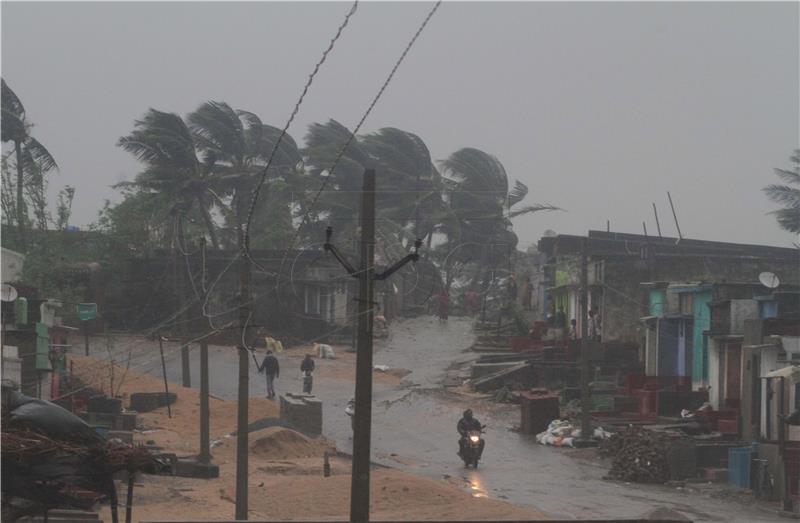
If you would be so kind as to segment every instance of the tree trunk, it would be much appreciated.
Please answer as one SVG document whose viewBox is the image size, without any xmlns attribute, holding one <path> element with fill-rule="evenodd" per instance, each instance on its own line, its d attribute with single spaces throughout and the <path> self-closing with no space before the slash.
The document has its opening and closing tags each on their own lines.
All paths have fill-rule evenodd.
<svg viewBox="0 0 800 523">
<path fill-rule="evenodd" d="M 26 214 L 26 210 L 24 202 L 23 183 L 24 185 L 24 174 L 22 162 L 22 143 L 18 140 L 14 140 L 17 174 L 17 185 L 16 189 L 17 197 L 17 214 L 18 234 L 19 242 L 24 251 L 26 245 L 25 228 Z"/>
<path fill-rule="evenodd" d="M 201 198 L 198 201 L 200 208 L 200 210 L 205 226 L 208 231 L 210 239 L 212 245 L 215 250 L 219 250 L 220 247 L 214 224 L 212 218 L 208 209 Z"/>
</svg>

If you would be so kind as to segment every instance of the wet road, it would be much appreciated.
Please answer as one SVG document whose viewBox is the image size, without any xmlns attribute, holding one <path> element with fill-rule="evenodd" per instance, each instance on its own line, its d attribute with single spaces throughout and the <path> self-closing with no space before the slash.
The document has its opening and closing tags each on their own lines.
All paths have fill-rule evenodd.
<svg viewBox="0 0 800 523">
<path fill-rule="evenodd" d="M 457 455 L 457 437 L 455 425 L 466 405 L 464 398 L 446 392 L 442 384 L 453 364 L 474 359 L 474 354 L 466 351 L 473 339 L 471 324 L 466 320 L 455 318 L 443 325 L 433 318 L 423 317 L 394 324 L 390 338 L 376 341 L 374 363 L 412 370 L 399 388 L 376 383 L 374 387 L 373 425 L 373 454 L 375 462 L 438 479 L 445 479 L 470 491 L 473 495 L 504 499 L 521 506 L 530 506 L 560 518 L 633 518 L 658 507 L 666 507 L 683 513 L 696 521 L 782 521 L 778 516 L 738 502 L 661 486 L 633 485 L 602 480 L 607 470 L 599 465 L 573 459 L 564 452 L 537 444 L 531 439 L 508 429 L 518 423 L 518 411 L 513 409 L 470 405 L 482 423 L 489 425 L 486 437 L 486 449 L 479 470 L 464 469 Z M 353 382 L 329 379 L 316 382 L 314 392 L 324 403 L 324 432 L 342 451 L 351 452 L 350 419 L 344 413 L 346 402 L 353 394 Z M 211 348 L 211 393 L 227 399 L 236 400 L 237 357 L 221 348 Z M 264 395 L 263 379 L 252 369 L 250 387 L 252 395 Z M 279 394 L 287 387 L 299 390 L 299 384 L 287 371 L 278 384 Z M 180 358 L 172 358 L 167 364 L 170 380 L 179 381 Z M 193 377 L 198 376 L 197 357 L 193 356 Z"/>
</svg>

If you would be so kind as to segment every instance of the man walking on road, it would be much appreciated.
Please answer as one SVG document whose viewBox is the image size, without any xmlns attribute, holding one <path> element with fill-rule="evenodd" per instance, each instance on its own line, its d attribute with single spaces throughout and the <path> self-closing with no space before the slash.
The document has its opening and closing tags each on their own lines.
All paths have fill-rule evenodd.
<svg viewBox="0 0 800 523">
<path fill-rule="evenodd" d="M 311 394 L 313 383 L 313 376 L 312 374 L 315 368 L 315 364 L 310 354 L 307 354 L 301 364 L 301 372 L 303 376 L 303 394 Z"/>
<path fill-rule="evenodd" d="M 267 394 L 267 398 L 271 399 L 275 397 L 274 385 L 274 381 L 279 375 L 279 364 L 277 358 L 273 355 L 271 350 L 268 350 L 260 368 L 259 367 L 259 372 L 264 372 L 266 377 Z"/>
</svg>

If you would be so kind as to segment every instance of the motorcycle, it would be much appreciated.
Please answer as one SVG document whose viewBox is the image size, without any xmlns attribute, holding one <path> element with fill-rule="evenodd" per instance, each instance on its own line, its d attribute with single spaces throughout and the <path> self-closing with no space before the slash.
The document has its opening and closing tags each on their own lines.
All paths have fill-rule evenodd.
<svg viewBox="0 0 800 523">
<path fill-rule="evenodd" d="M 471 465 L 475 468 L 477 468 L 479 459 L 481 458 L 484 441 L 481 435 L 484 432 L 482 428 L 481 430 L 472 430 L 468 432 L 464 446 L 460 453 L 460 455 L 466 467 Z"/>
</svg>

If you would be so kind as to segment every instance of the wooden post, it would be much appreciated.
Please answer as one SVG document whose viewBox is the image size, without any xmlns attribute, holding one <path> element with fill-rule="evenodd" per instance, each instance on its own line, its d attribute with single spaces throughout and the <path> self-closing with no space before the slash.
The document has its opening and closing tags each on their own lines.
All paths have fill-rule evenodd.
<svg viewBox="0 0 800 523">
<path fill-rule="evenodd" d="M 126 517 L 125 519 L 126 523 L 132 523 L 133 494 L 135 474 L 134 472 L 129 470 L 128 473 L 127 491 L 126 506 Z"/>
<path fill-rule="evenodd" d="M 590 395 L 589 385 L 590 363 L 589 351 L 591 346 L 588 339 L 588 238 L 583 237 L 581 246 L 580 299 L 581 323 L 581 350 L 580 354 L 581 362 L 581 439 L 586 440 L 591 438 L 591 427 L 589 411 Z"/>
<path fill-rule="evenodd" d="M 165 391 L 165 402 L 167 406 L 168 413 L 168 417 L 171 418 L 171 409 L 169 395 L 167 375 L 164 355 L 163 344 L 163 338 L 160 333 L 158 335 L 159 347 L 161 359 L 162 369 Z"/>
<path fill-rule="evenodd" d="M 364 173 L 363 180 L 361 214 L 361 232 L 358 315 L 358 343 L 356 359 L 355 408 L 354 418 L 353 459 L 352 463 L 350 523 L 367 523 L 369 519 L 370 484 L 371 413 L 373 364 L 372 363 L 374 278 L 375 216 L 375 170 L 367 169 Z"/>
<path fill-rule="evenodd" d="M 200 447 L 199 462 L 206 464 L 210 463 L 210 444 L 209 423 L 210 419 L 209 404 L 209 383 L 208 360 L 208 344 L 204 339 L 200 344 Z"/>
<path fill-rule="evenodd" d="M 85 319 L 82 323 L 84 337 L 85 347 L 85 355 L 89 357 L 89 340 L 88 325 L 88 321 Z"/>
<path fill-rule="evenodd" d="M 656 206 L 654 202 L 652 202 L 653 209 L 656 223 L 657 227 L 657 231 L 660 239 L 662 237 L 659 220 L 658 219 L 657 210 Z"/>
</svg>

